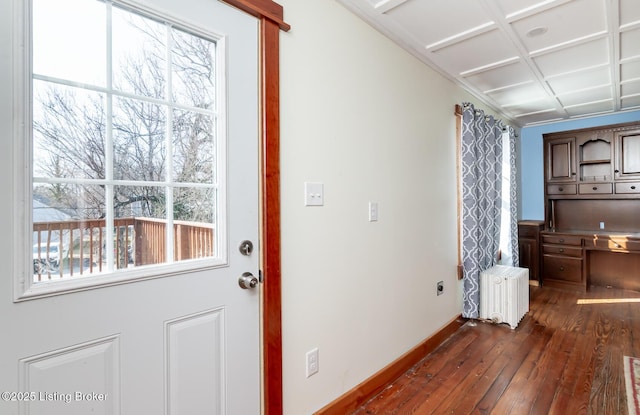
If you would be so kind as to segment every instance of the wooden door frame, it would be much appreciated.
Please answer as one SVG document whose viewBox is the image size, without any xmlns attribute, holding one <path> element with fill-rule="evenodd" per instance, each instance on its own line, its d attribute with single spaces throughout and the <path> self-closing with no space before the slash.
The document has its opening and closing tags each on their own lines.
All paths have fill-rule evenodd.
<svg viewBox="0 0 640 415">
<path fill-rule="evenodd" d="M 260 169 L 261 191 L 261 255 L 263 282 L 262 315 L 262 345 L 263 367 L 262 380 L 264 396 L 264 415 L 281 415 L 283 410 L 281 313 L 281 269 L 280 186 L 280 132 L 279 91 L 279 30 L 287 31 L 291 28 L 283 19 L 283 7 L 271 0 L 221 0 L 258 18 L 259 22 L 260 77 L 261 162 Z"/>
</svg>

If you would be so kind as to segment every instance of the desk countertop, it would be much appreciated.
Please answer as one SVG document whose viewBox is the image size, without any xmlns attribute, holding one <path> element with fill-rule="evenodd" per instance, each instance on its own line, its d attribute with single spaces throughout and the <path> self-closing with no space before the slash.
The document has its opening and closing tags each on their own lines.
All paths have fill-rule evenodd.
<svg viewBox="0 0 640 415">
<path fill-rule="evenodd" d="M 607 237 L 618 238 L 622 237 L 625 238 L 640 239 L 640 232 L 618 232 L 603 230 L 575 230 L 547 229 L 541 232 L 544 234 L 560 234 L 581 236 L 588 237 Z"/>
</svg>

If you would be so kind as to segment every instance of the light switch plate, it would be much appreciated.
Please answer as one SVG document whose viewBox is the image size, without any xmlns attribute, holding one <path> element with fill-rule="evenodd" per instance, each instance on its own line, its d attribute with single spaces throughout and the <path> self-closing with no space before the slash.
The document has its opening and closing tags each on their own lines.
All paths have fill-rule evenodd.
<svg viewBox="0 0 640 415">
<path fill-rule="evenodd" d="M 324 202 L 323 187 L 323 183 L 313 182 L 305 182 L 305 206 L 323 206 Z"/>
<path fill-rule="evenodd" d="M 378 203 L 376 202 L 369 202 L 369 222 L 373 222 L 378 220 Z"/>
</svg>

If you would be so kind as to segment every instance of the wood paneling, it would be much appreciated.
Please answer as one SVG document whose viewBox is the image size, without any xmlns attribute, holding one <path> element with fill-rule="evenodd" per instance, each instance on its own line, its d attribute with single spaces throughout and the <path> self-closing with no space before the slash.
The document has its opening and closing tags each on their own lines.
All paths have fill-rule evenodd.
<svg viewBox="0 0 640 415">
<path fill-rule="evenodd" d="M 567 230 L 599 230 L 600 226 L 600 222 L 604 222 L 604 231 L 615 232 L 640 232 L 640 221 L 638 213 L 640 210 L 640 199 L 603 199 L 589 200 L 568 199 L 564 200 L 554 200 L 554 205 L 556 229 Z"/>
</svg>

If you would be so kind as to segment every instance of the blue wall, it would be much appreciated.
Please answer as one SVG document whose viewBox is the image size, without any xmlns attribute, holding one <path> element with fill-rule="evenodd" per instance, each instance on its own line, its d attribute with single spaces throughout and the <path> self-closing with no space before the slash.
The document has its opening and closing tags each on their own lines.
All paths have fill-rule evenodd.
<svg viewBox="0 0 640 415">
<path fill-rule="evenodd" d="M 640 111 L 632 111 L 597 117 L 574 120 L 523 128 L 520 133 L 520 192 L 521 210 L 520 219 L 539 220 L 544 220 L 544 188 L 543 165 L 543 144 L 542 135 L 547 133 L 614 124 L 636 121 L 640 121 Z"/>
</svg>

